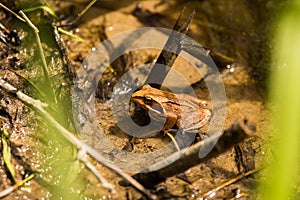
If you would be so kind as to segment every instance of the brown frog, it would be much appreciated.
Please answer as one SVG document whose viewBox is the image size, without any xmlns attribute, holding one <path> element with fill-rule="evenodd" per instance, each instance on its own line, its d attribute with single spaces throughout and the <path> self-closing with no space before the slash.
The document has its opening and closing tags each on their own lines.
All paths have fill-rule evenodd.
<svg viewBox="0 0 300 200">
<path fill-rule="evenodd" d="M 194 132 L 196 131 L 208 123 L 211 118 L 212 114 L 211 110 L 207 106 L 207 102 L 186 94 L 175 94 L 171 92 L 165 91 L 151 87 L 150 85 L 146 84 L 139 90 L 132 94 L 131 99 L 135 103 L 147 111 L 150 115 L 158 120 L 164 115 L 166 121 L 162 130 L 162 131 L 166 132 L 174 127 L 182 129 L 183 131 Z"/>
</svg>

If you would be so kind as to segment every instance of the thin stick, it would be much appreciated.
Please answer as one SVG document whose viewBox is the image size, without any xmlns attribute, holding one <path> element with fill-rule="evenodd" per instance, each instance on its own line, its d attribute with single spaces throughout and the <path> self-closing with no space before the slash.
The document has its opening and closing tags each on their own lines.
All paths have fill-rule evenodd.
<svg viewBox="0 0 300 200">
<path fill-rule="evenodd" d="M 77 156 L 77 158 L 85 164 L 85 166 L 93 172 L 102 184 L 102 186 L 108 189 L 113 193 L 117 192 L 115 190 L 115 189 L 114 185 L 113 185 L 106 181 L 97 170 L 95 166 L 89 161 L 88 161 L 86 152 L 83 150 L 79 150 Z"/>
<path fill-rule="evenodd" d="M 179 54 L 182 49 L 181 44 L 192 20 L 196 12 L 193 10 L 188 19 L 184 24 L 183 26 L 178 25 L 181 19 L 181 17 L 185 14 L 185 7 L 180 14 L 174 26 L 173 31 L 170 35 L 157 60 L 150 72 L 145 82 L 146 83 L 151 83 L 162 84 L 167 75 L 169 71 Z M 162 65 L 164 65 L 170 67 L 168 68 L 162 68 L 161 64 Z M 183 33 L 179 35 L 178 36 L 178 32 Z M 156 87 L 158 86 L 154 85 L 152 86 Z"/>
<path fill-rule="evenodd" d="M 45 119 L 54 127 L 71 143 L 80 151 L 86 152 L 93 158 L 108 168 L 114 171 L 127 181 L 134 187 L 141 192 L 150 199 L 157 199 L 157 197 L 144 187 L 138 182 L 133 178 L 127 174 L 122 170 L 108 161 L 96 151 L 81 141 L 54 119 L 43 107 L 47 107 L 47 104 L 43 103 L 38 100 L 34 99 L 31 97 L 18 90 L 7 82 L 0 78 L 0 87 L 9 93 L 13 94 L 20 100 L 37 111 L 41 116 Z"/>
<path fill-rule="evenodd" d="M 92 0 L 77 16 L 74 20 L 69 23 L 61 25 L 61 26 L 65 27 L 66 26 L 71 26 L 79 20 L 88 10 L 93 5 L 98 1 L 96 0 Z"/>
<path fill-rule="evenodd" d="M 47 64 L 46 60 L 42 46 L 41 41 L 39 35 L 39 31 L 38 29 L 31 21 L 22 10 L 19 12 L 26 21 L 28 24 L 33 30 L 34 31 L 38 46 L 40 54 L 42 61 L 43 67 L 42 67 L 45 77 L 48 86 L 49 86 L 48 90 L 49 89 L 51 93 L 49 96 L 53 97 L 56 103 L 55 95 L 53 91 L 52 82 L 50 79 L 50 75 Z"/>
<path fill-rule="evenodd" d="M 240 175 L 234 178 L 229 180 L 215 188 L 203 194 L 201 199 L 207 199 L 205 198 L 211 195 L 211 194 L 216 192 L 221 189 L 226 187 L 231 184 L 237 181 L 238 181 L 243 178 L 253 174 L 263 169 L 262 167 L 260 168 L 254 169 Z"/>
<path fill-rule="evenodd" d="M 80 18 L 83 16 L 81 15 L 83 15 L 87 12 L 89 8 L 97 2 L 97 0 L 92 0 L 78 15 L 77 19 L 75 19 L 76 21 Z"/>
<path fill-rule="evenodd" d="M 82 144 L 87 151 L 87 153 L 99 162 L 111 169 L 121 176 L 127 181 L 130 180 L 130 182 L 128 182 L 138 190 L 140 191 L 150 199 L 157 199 L 157 196 L 153 194 L 137 181 L 129 175 L 122 170 L 116 166 L 109 162 L 96 151 L 90 147 L 83 143 Z M 105 162 L 105 164 L 102 163 Z"/>
<path fill-rule="evenodd" d="M 0 6 L 4 8 L 6 10 L 12 14 L 20 20 L 24 22 L 26 22 L 24 19 L 10 9 L 1 3 L 0 2 Z"/>
<path fill-rule="evenodd" d="M 34 178 L 35 174 L 32 174 L 20 182 L 0 192 L 0 198 L 2 198 L 12 193 L 13 191 L 22 186 L 27 182 Z"/>
</svg>

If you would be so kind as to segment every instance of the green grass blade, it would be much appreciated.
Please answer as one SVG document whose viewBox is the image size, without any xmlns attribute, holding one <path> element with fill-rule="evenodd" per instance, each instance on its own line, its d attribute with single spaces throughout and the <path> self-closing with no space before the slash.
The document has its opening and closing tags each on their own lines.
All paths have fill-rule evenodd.
<svg viewBox="0 0 300 200">
<path fill-rule="evenodd" d="M 14 168 L 13 164 L 11 162 L 11 151 L 10 142 L 8 138 L 9 136 L 8 132 L 6 130 L 4 124 L 3 127 L 3 131 L 1 135 L 1 139 L 3 148 L 2 150 L 4 162 L 15 184 L 16 182 L 16 180 Z"/>
<path fill-rule="evenodd" d="M 58 18 L 54 11 L 55 10 L 53 10 L 49 7 L 44 5 L 40 5 L 42 6 L 39 6 L 31 8 L 23 9 L 23 12 L 30 12 L 41 9 L 45 11 L 51 15 L 56 18 Z"/>
<path fill-rule="evenodd" d="M 20 73 L 14 70 L 10 69 L 9 71 L 11 71 L 17 75 L 18 76 L 25 80 L 43 99 L 45 98 L 45 93 L 40 90 L 40 88 L 29 79 Z"/>
<path fill-rule="evenodd" d="M 85 42 L 85 40 L 79 36 L 72 33 L 64 29 L 59 27 L 58 30 L 62 33 L 69 36 L 77 41 L 81 42 Z"/>
</svg>

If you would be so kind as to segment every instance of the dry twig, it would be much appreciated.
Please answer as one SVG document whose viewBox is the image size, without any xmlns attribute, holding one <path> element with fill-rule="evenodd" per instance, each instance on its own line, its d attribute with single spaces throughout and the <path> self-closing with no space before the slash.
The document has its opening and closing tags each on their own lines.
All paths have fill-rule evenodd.
<svg viewBox="0 0 300 200">
<path fill-rule="evenodd" d="M 6 10 L 12 14 L 17 18 L 22 21 L 25 22 L 25 20 L 10 9 L 4 5 L 5 4 L 0 3 L 0 7 L 4 8 Z"/>
<path fill-rule="evenodd" d="M 233 124 L 230 128 L 226 130 L 221 134 L 216 134 L 207 139 L 196 144 L 186 149 L 177 152 L 160 162 L 148 167 L 147 169 L 140 173 L 134 175 L 134 178 L 144 185 L 150 188 L 159 183 L 163 181 L 168 177 L 178 174 L 185 171 L 191 167 L 217 156 L 226 151 L 233 146 L 239 143 L 247 137 L 253 134 L 253 132 L 250 125 L 245 121 Z"/>
<path fill-rule="evenodd" d="M 93 158 L 105 166 L 114 171 L 122 177 L 134 187 L 144 194 L 150 199 L 156 199 L 157 197 L 144 187 L 138 182 L 118 167 L 109 162 L 96 151 L 81 141 L 65 128 L 54 119 L 44 108 L 48 107 L 48 105 L 38 100 L 32 98 L 28 96 L 2 79 L 0 77 L 0 87 L 7 92 L 13 94 L 20 100 L 36 111 L 54 127 L 71 143 L 80 151 L 81 151 L 81 155 L 79 155 L 79 159 L 85 164 L 86 164 L 86 160 L 85 156 L 80 156 L 86 154 L 82 152 L 85 152 Z M 97 177 L 101 177 L 101 175 L 97 173 L 97 175 L 95 170 L 91 169 L 89 165 L 86 165 Z M 103 182 L 103 179 L 99 180 Z"/>
<path fill-rule="evenodd" d="M 179 23 L 181 19 L 184 14 L 187 14 L 187 12 L 184 8 L 180 14 L 173 28 L 173 32 L 170 35 L 154 66 L 153 67 L 150 72 L 145 83 L 154 83 L 159 84 L 163 83 L 163 82 L 167 75 L 169 71 L 179 54 L 182 49 L 182 42 L 189 28 L 189 26 L 196 12 L 193 10 L 191 14 L 189 16 L 187 20 L 183 25 L 184 26 L 179 25 Z M 161 66 L 162 65 L 171 67 L 169 68 L 165 68 L 164 71 Z M 180 35 L 178 34 L 181 33 Z"/>
</svg>

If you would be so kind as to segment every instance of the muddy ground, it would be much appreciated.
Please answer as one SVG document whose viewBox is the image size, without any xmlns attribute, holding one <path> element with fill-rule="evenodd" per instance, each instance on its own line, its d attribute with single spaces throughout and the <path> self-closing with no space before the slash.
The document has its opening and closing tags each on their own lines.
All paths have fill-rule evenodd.
<svg viewBox="0 0 300 200">
<path fill-rule="evenodd" d="M 229 127 L 238 120 L 247 120 L 256 126 L 256 132 L 236 147 L 230 149 L 225 153 L 204 163 L 200 163 L 181 174 L 170 177 L 150 190 L 162 199 L 261 199 L 257 187 L 258 183 L 264 181 L 263 170 L 259 170 L 255 173 L 229 185 L 208 196 L 202 196 L 223 183 L 249 171 L 262 168 L 262 160 L 270 161 L 268 141 L 271 137 L 268 130 L 271 119 L 267 97 L 266 82 L 268 73 L 271 14 L 277 7 L 270 1 L 245 1 L 232 0 L 226 1 L 213 0 L 209 1 L 192 1 L 188 8 L 195 8 L 197 12 L 190 26 L 189 35 L 200 44 L 233 60 L 231 67 L 221 64 L 217 66 L 221 74 L 226 92 L 226 113 L 223 130 Z M 101 185 L 94 175 L 76 160 L 76 152 L 69 143 L 52 135 L 56 131 L 42 118 L 12 95 L 0 90 L 1 101 L 0 108 L 1 131 L 5 128 L 9 134 L 9 139 L 12 152 L 12 163 L 14 167 L 16 182 L 20 181 L 32 174 L 36 174 L 34 178 L 18 189 L 12 192 L 2 199 L 146 199 L 143 195 L 130 186 L 119 185 L 120 177 L 100 164 L 92 161 L 107 181 L 116 186 L 116 192 L 112 193 Z M 54 113 L 63 115 L 58 121 L 71 131 L 76 133 L 78 121 L 72 119 L 72 100 L 69 86 L 73 84 L 75 74 L 79 72 L 84 60 L 93 48 L 106 38 L 110 38 L 124 31 L 151 26 L 169 28 L 173 28 L 177 18 L 185 5 L 185 1 L 122 1 L 116 4 L 107 1 L 95 3 L 73 26 L 63 26 L 66 31 L 82 38 L 82 42 L 76 37 L 59 32 L 63 42 L 62 46 L 56 44 L 58 40 L 54 39 L 52 24 L 60 25 L 69 23 L 84 9 L 88 2 L 82 1 L 49 1 L 49 7 L 53 9 L 58 17 L 55 21 L 45 10 L 27 11 L 28 15 L 39 28 L 44 29 L 40 33 L 43 46 L 56 94 L 62 107 L 50 109 Z M 31 82 L 40 86 L 42 77 L 40 55 L 36 48 L 34 35 L 26 23 L 20 21 L 9 12 L 1 8 L 0 13 L 0 21 L 6 28 L 1 30 L 0 77 L 30 96 L 47 101 L 48 99 L 41 99 Z M 131 153 L 143 153 L 156 152 L 170 143 L 170 138 L 161 133 L 149 138 L 133 138 L 119 129 L 113 117 L 112 89 L 120 78 L 120 73 L 124 73 L 125 69 L 137 68 L 144 63 L 153 63 L 161 51 L 150 49 L 127 53 L 124 57 L 125 66 L 115 63 L 122 69 L 114 68 L 107 68 L 98 86 L 95 105 L 96 110 L 95 123 L 100 124 L 103 133 L 116 148 Z M 201 76 L 197 76 L 190 63 L 178 58 L 173 67 L 186 78 L 193 88 L 198 98 L 210 100 L 210 92 Z M 12 186 L 15 182 L 9 172 L 1 153 L 0 160 L 0 191 Z M 14 11 L 36 6 L 22 1 L 17 2 L 5 1 L 5 5 Z M 97 141 L 97 136 L 89 136 L 91 141 Z M 41 87 L 44 93 L 49 93 L 45 87 Z M 200 141 L 201 137 L 196 137 L 195 142 Z M 200 133 L 205 134 L 206 129 L 202 129 Z M 88 127 L 84 127 L 85 132 L 89 132 Z M 126 159 L 122 162 L 132 162 Z M 69 61 L 63 60 L 67 56 Z M 0 149 L 4 149 L 1 142 Z M 63 46 L 66 50 L 64 55 Z"/>
</svg>

